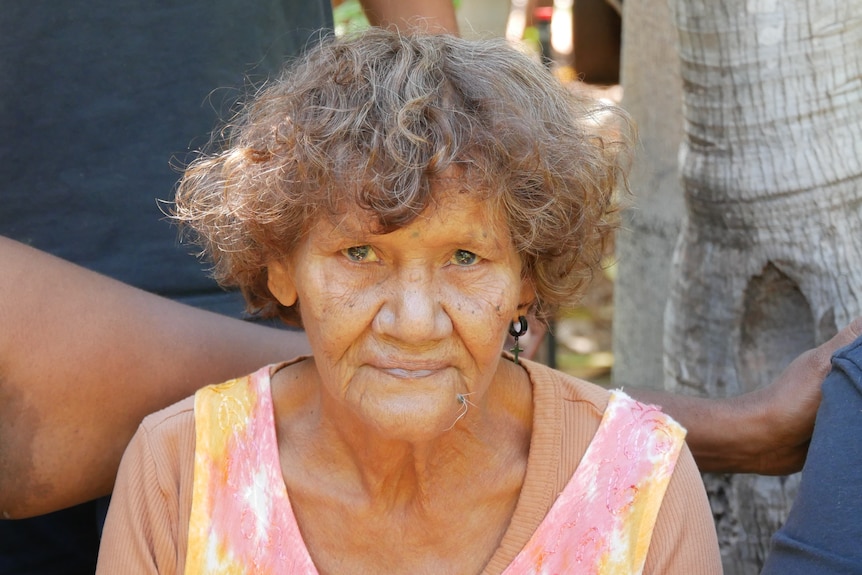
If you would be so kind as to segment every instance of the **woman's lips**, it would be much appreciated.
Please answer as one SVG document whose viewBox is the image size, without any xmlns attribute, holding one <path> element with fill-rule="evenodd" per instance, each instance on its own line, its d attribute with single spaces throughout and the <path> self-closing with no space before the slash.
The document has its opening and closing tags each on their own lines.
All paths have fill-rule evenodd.
<svg viewBox="0 0 862 575">
<path fill-rule="evenodd" d="M 427 377 L 439 371 L 438 369 L 417 369 L 395 368 L 382 368 L 381 371 L 398 378 L 415 379 Z"/>
</svg>

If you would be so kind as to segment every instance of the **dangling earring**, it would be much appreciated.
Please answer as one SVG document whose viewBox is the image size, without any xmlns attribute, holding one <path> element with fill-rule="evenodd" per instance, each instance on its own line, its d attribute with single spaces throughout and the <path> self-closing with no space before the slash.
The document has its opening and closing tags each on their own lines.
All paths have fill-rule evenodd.
<svg viewBox="0 0 862 575">
<path fill-rule="evenodd" d="M 526 334 L 528 327 L 526 316 L 519 316 L 517 323 L 517 327 L 514 321 L 510 323 L 509 333 L 514 339 L 514 345 L 510 350 L 514 357 L 514 363 L 519 366 L 519 353 L 524 350 L 519 347 L 518 338 Z"/>
</svg>

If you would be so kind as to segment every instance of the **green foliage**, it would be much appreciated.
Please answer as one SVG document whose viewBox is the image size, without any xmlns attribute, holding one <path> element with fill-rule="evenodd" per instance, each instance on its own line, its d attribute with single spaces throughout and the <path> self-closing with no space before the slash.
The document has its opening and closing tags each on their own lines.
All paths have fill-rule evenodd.
<svg viewBox="0 0 862 575">
<path fill-rule="evenodd" d="M 333 9 L 335 32 L 338 36 L 362 30 L 368 27 L 369 23 L 364 13 L 359 0 L 346 0 Z"/>
<path fill-rule="evenodd" d="M 369 23 L 364 13 L 359 0 L 346 0 L 333 8 L 335 32 L 338 36 L 354 32 L 360 31 L 368 27 Z M 453 0 L 453 4 L 456 10 L 459 9 L 462 0 Z"/>
</svg>

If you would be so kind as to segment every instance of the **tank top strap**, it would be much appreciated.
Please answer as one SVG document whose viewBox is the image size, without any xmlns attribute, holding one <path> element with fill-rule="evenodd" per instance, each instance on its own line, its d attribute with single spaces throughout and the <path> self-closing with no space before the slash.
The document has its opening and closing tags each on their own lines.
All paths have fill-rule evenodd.
<svg viewBox="0 0 862 575">
<path fill-rule="evenodd" d="M 517 575 L 555 573 L 576 573 L 588 575 L 642 574 L 657 515 L 684 441 L 685 430 L 657 407 L 639 403 L 620 391 L 613 391 L 595 436 L 567 485 L 528 543 L 506 570 L 503 575 Z"/>
<path fill-rule="evenodd" d="M 270 381 L 270 368 L 266 367 L 249 376 L 199 390 L 195 396 L 195 430 L 196 436 L 192 504 L 184 575 L 257 573 L 262 575 L 298 573 L 316 575 L 316 571 L 301 536 L 284 484 L 277 446 Z"/>
</svg>

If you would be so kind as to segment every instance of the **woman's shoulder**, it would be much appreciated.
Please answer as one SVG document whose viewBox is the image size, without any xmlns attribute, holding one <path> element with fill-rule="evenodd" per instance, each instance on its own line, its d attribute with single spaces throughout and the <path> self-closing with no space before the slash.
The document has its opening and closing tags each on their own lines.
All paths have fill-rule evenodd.
<svg viewBox="0 0 862 575">
<path fill-rule="evenodd" d="M 144 418 L 140 427 L 148 436 L 155 436 L 174 433 L 193 422 L 194 414 L 194 395 L 185 398 L 167 407 L 152 413 Z"/>
<path fill-rule="evenodd" d="M 253 384 L 257 384 L 257 388 L 264 385 L 268 390 L 270 366 L 266 366 L 251 374 L 223 382 L 206 386 L 200 389 L 194 394 L 145 417 L 140 426 L 137 435 L 145 436 L 150 449 L 158 451 L 166 450 L 180 453 L 194 447 L 195 427 L 195 412 L 196 404 L 208 397 L 219 397 L 230 396 L 234 398 L 247 396 Z"/>
<path fill-rule="evenodd" d="M 223 382 L 208 385 L 200 389 L 194 394 L 145 417 L 141 425 L 147 434 L 158 436 L 169 435 L 186 431 L 190 424 L 193 430 L 196 403 L 202 401 L 209 397 L 221 398 L 226 397 L 237 398 L 241 401 L 248 396 L 268 390 L 270 383 L 270 375 L 273 370 L 279 369 L 283 365 L 271 366 L 267 365 L 250 374 Z"/>
<path fill-rule="evenodd" d="M 564 482 L 556 486 L 561 489 L 571 475 L 596 433 L 610 398 L 610 392 L 599 386 L 537 363 L 524 361 L 523 365 L 529 374 L 533 393 L 533 433 L 530 451 L 557 454 L 550 464 L 554 467 L 553 476 Z"/>
<path fill-rule="evenodd" d="M 189 476 L 194 457 L 195 433 L 194 410 L 194 396 L 189 396 L 144 418 L 129 444 L 124 455 L 124 464 L 131 469 L 144 469 L 150 466 L 157 470 L 156 474 L 159 479 L 159 489 L 179 492 L 185 477 Z"/>
<path fill-rule="evenodd" d="M 565 402 L 574 402 L 579 403 L 598 414 L 603 413 L 607 405 L 611 395 L 609 390 L 603 387 L 550 367 L 535 362 L 523 361 L 524 365 L 527 370 L 534 389 L 534 393 L 545 394 L 551 393 L 559 400 Z"/>
</svg>

